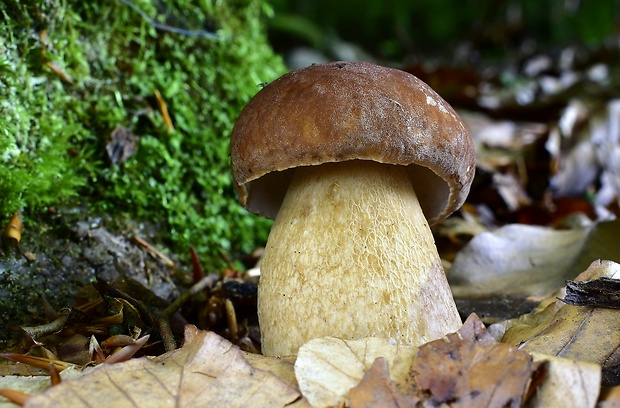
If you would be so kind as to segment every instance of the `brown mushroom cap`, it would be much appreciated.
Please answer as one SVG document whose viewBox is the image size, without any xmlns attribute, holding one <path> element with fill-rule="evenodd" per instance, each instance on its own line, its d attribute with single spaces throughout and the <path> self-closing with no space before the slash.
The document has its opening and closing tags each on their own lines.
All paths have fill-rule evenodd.
<svg viewBox="0 0 620 408">
<path fill-rule="evenodd" d="M 315 65 L 288 73 L 263 88 L 243 109 L 233 129 L 231 140 L 231 156 L 233 176 L 240 201 L 249 210 L 266 217 L 275 218 L 292 177 L 292 168 L 353 160 L 368 160 L 383 163 L 407 166 L 423 212 L 431 224 L 446 217 L 460 207 L 468 194 L 475 170 L 475 153 L 473 143 L 463 123 L 452 107 L 427 85 L 414 76 L 402 71 L 364 62 L 335 62 L 327 64 Z"/>
</svg>

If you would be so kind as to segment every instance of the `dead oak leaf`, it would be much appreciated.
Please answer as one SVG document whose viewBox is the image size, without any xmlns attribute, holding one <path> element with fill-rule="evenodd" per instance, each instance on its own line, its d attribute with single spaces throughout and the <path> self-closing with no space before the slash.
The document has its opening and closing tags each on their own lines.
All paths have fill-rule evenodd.
<svg viewBox="0 0 620 408">
<path fill-rule="evenodd" d="M 419 398 L 401 393 L 397 388 L 396 384 L 390 379 L 388 362 L 382 357 L 378 357 L 374 362 L 370 369 L 366 372 L 358 385 L 350 389 L 349 394 L 350 408 L 415 408 Z"/>
<path fill-rule="evenodd" d="M 477 316 L 473 313 L 458 332 L 450 334 L 443 338 L 421 346 L 411 368 L 412 384 L 413 390 L 420 398 L 432 406 L 441 405 L 467 407 L 518 407 L 525 401 L 526 392 L 533 376 L 540 366 L 528 353 L 509 345 L 496 342 L 486 330 Z"/>
<path fill-rule="evenodd" d="M 200 331 L 192 326 L 186 326 L 184 346 L 158 357 L 134 359 L 123 363 L 96 366 L 92 371 L 76 380 L 65 381 L 42 394 L 29 399 L 25 407 L 88 407 L 92 406 L 137 407 L 185 407 L 224 406 L 228 407 L 257 406 L 282 407 L 300 399 L 300 393 L 270 373 L 253 367 L 244 358 L 239 348 L 212 332 Z"/>
</svg>

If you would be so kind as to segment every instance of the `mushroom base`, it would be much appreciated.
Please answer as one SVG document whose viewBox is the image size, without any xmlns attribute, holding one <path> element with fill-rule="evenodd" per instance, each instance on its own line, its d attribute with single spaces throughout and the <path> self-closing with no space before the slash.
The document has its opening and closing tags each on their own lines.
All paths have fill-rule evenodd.
<svg viewBox="0 0 620 408">
<path fill-rule="evenodd" d="M 419 345 L 457 330 L 461 323 L 429 226 L 423 214 L 405 167 L 365 161 L 350 161 L 297 169 L 269 236 L 262 263 L 258 295 L 258 311 L 262 337 L 262 350 L 265 355 L 295 355 L 301 345 L 313 338 L 332 336 L 344 339 L 355 339 L 374 336 L 394 339 L 401 344 Z"/>
</svg>

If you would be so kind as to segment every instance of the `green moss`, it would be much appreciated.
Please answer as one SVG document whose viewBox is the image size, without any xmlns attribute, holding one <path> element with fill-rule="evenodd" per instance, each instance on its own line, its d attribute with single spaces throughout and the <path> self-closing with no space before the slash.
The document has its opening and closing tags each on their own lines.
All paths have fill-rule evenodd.
<svg viewBox="0 0 620 408">
<path fill-rule="evenodd" d="M 270 48 L 263 29 L 263 16 L 271 10 L 259 0 L 197 1 L 192 0 L 64 1 L 8 0 L 0 17 L 0 216 L 5 218 L 18 208 L 32 218 L 45 207 L 79 202 L 94 212 L 123 212 L 130 216 L 162 223 L 162 235 L 168 237 L 176 251 L 184 253 L 190 245 L 215 262 L 221 249 L 230 254 L 247 252 L 265 240 L 270 222 L 250 215 L 237 204 L 229 169 L 229 135 L 238 112 L 258 90 L 257 84 L 275 79 L 284 72 L 283 64 Z M 112 131 L 119 125 L 130 130 L 139 140 L 138 151 L 123 164 L 111 164 L 105 149 Z M 175 129 L 169 131 L 157 104 L 155 89 L 162 93 Z M 177 33 L 155 27 L 153 23 L 173 26 L 187 32 Z M 63 74 L 56 73 L 45 64 L 51 60 Z M 206 31 L 217 33 L 217 40 L 201 34 Z M 40 36 L 44 29 L 47 40 Z"/>
</svg>

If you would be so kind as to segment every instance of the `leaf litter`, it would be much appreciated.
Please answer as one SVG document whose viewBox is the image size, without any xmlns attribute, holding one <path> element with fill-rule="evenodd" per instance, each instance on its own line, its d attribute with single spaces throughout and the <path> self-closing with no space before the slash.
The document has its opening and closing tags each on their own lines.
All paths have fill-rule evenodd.
<svg viewBox="0 0 620 408">
<path fill-rule="evenodd" d="M 104 364 L 85 371 L 85 375 L 78 379 L 65 381 L 40 395 L 31 397 L 25 407 L 53 407 L 61 403 L 65 408 L 96 406 L 104 400 L 107 406 L 158 407 L 224 406 L 228 407 L 255 406 L 283 407 L 301 399 L 299 392 L 267 371 L 256 369 L 247 362 L 238 347 L 212 332 L 200 331 L 192 326 L 186 326 L 184 345 L 180 348 L 157 357 L 144 357 L 117 364 Z"/>
<path fill-rule="evenodd" d="M 104 401 L 113 406 L 215 406 L 326 407 L 330 406 L 371 407 L 410 407 L 433 406 L 457 407 L 518 406 L 542 407 L 555 406 L 594 406 L 599 394 L 601 378 L 601 365 L 522 350 L 517 346 L 496 342 L 476 315 L 471 315 L 459 331 L 419 347 L 398 346 L 388 339 L 372 338 L 348 341 L 329 337 L 312 340 L 302 347 L 296 362 L 291 358 L 277 358 L 242 352 L 238 347 L 213 332 L 201 331 L 190 325 L 186 327 L 183 347 L 156 357 L 142 357 L 115 364 L 104 364 L 87 368 L 75 379 L 66 379 L 41 394 L 29 398 L 24 406 L 31 407 L 63 406 L 68 408 L 88 406 Z M 612 392 L 606 398 L 613 402 L 616 394 Z"/>
<path fill-rule="evenodd" d="M 501 342 L 517 345 L 522 349 L 533 352 L 599 364 L 603 369 L 603 385 L 620 385 L 620 310 L 610 308 L 586 306 L 577 306 L 566 304 L 563 300 L 565 288 L 543 301 L 533 312 L 498 324 L 491 328 L 497 335 L 501 335 Z M 588 281 L 603 278 L 620 279 L 620 265 L 611 261 L 594 261 L 590 267 L 576 278 L 577 282 Z"/>
</svg>

